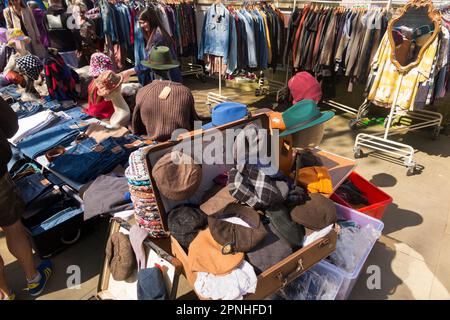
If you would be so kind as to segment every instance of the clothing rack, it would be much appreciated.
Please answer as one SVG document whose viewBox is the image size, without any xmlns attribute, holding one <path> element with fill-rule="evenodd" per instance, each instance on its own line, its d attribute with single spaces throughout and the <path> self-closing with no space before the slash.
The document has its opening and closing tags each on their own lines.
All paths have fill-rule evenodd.
<svg viewBox="0 0 450 320">
<path fill-rule="evenodd" d="M 268 79 L 269 85 L 269 90 L 267 94 L 276 93 L 276 101 L 280 101 L 286 97 L 288 93 L 288 89 L 286 84 L 282 82 L 271 79 Z M 220 69 L 219 76 L 219 93 L 208 92 L 206 102 L 207 105 L 211 106 L 211 105 L 227 101 L 231 101 L 230 98 L 222 95 L 222 74 Z M 225 5 L 241 6 L 252 5 L 259 3 L 271 3 L 278 4 L 278 1 L 268 0 L 264 1 L 252 0 L 243 0 L 245 1 L 237 0 L 218 0 L 213 3 L 221 3 Z M 205 3 L 200 3 L 200 5 L 207 4 Z"/>
</svg>

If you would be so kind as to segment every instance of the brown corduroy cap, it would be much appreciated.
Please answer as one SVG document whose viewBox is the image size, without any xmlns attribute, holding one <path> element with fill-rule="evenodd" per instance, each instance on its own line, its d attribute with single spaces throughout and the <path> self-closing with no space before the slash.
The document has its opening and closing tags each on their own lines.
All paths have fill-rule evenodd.
<svg viewBox="0 0 450 320">
<path fill-rule="evenodd" d="M 316 230 L 320 230 L 336 222 L 337 220 L 336 207 L 333 201 L 327 198 L 319 193 L 313 193 L 309 194 L 310 200 L 307 200 L 305 204 L 296 206 L 292 210 L 290 214 L 293 221 L 304 226 L 309 229 Z"/>
<path fill-rule="evenodd" d="M 256 211 L 249 207 L 239 204 L 229 204 L 222 212 L 208 217 L 208 223 L 210 231 L 213 237 L 218 243 L 222 245 L 222 253 L 227 254 L 239 252 L 246 252 L 250 251 L 254 248 L 266 237 L 267 233 L 260 219 L 260 215 Z M 229 217 L 236 217 L 241 219 L 250 225 L 250 228 L 240 225 L 222 220 Z"/>
<path fill-rule="evenodd" d="M 192 272 L 205 272 L 217 275 L 225 275 L 230 273 L 241 264 L 244 258 L 244 253 L 227 254 L 227 255 L 222 254 L 222 245 L 216 242 L 211 234 L 211 233 L 208 227 L 207 229 L 200 231 L 196 238 L 192 242 L 189 247 L 188 256 L 188 266 Z"/>
<path fill-rule="evenodd" d="M 136 269 L 136 258 L 129 239 L 129 236 L 124 234 L 120 232 L 117 232 L 112 234 L 108 241 L 106 248 L 106 258 L 109 263 L 111 273 L 115 281 L 123 281 L 129 278 L 133 273 Z"/>
<path fill-rule="evenodd" d="M 207 191 L 205 195 L 203 202 L 200 207 L 201 210 L 208 215 L 211 215 L 222 212 L 228 205 L 234 203 L 238 203 L 238 200 L 231 195 L 227 186 L 223 187 L 218 185 Z"/>
<path fill-rule="evenodd" d="M 200 165 L 194 163 L 194 159 L 178 150 L 166 154 L 158 160 L 152 170 L 152 175 L 158 188 L 162 195 L 172 200 L 180 201 L 185 200 L 194 195 L 201 183 L 202 179 L 202 169 Z"/>
</svg>

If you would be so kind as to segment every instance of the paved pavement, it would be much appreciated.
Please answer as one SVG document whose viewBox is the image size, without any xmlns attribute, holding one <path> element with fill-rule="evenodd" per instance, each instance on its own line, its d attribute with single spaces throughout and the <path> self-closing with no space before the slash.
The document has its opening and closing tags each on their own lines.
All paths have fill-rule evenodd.
<svg viewBox="0 0 450 320">
<path fill-rule="evenodd" d="M 431 141 L 428 132 L 420 131 L 398 137 L 399 141 L 404 141 L 419 150 L 415 155 L 415 159 L 422 169 L 420 174 L 410 177 L 406 177 L 406 169 L 391 159 L 375 153 L 357 160 L 357 172 L 393 197 L 393 204 L 389 206 L 383 218 L 385 226 L 382 237 L 376 244 L 349 299 L 450 299 L 450 203 L 448 195 L 450 188 L 450 137 L 441 135 L 437 141 Z M 52 258 L 55 268 L 55 274 L 44 293 L 36 299 L 87 299 L 96 293 L 99 276 L 103 261 L 103 255 L 108 225 L 107 221 L 99 222 L 96 231 L 86 235 L 78 242 Z M 321 148 L 348 157 L 353 157 L 352 149 L 356 133 L 348 128 L 350 116 L 339 114 L 328 123 L 325 136 Z M 3 234 L 0 231 L 0 252 L 5 261 L 7 278 L 19 299 L 29 299 L 26 292 L 20 291 L 26 284 L 18 263 L 8 252 Z M 213 82 L 203 84 L 198 81 L 190 81 L 189 85 L 193 90 L 196 101 L 196 107 L 200 114 L 208 115 L 208 110 L 204 105 L 205 93 L 218 86 Z M 258 107 L 270 107 L 273 100 L 261 98 L 258 102 L 251 93 L 245 94 L 224 88 L 224 94 L 231 95 L 234 100 L 246 103 L 252 103 Z M 381 270 L 381 289 L 369 290 L 366 284 L 368 277 L 366 270 L 369 265 L 378 265 Z M 67 289 L 67 268 L 72 265 L 80 265 L 82 282 L 79 289 Z M 177 295 L 181 298 L 191 298 L 192 294 L 182 278 Z M 372 126 L 368 131 L 381 129 Z M 353 101 L 351 105 L 357 105 L 358 101 Z"/>
</svg>

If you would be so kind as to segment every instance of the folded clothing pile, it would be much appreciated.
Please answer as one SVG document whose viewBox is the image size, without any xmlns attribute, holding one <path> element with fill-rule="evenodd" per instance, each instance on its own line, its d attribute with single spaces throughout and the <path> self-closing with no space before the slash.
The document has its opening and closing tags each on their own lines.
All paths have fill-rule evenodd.
<svg viewBox="0 0 450 320">
<path fill-rule="evenodd" d="M 39 112 L 31 116 L 25 118 L 19 119 L 19 128 L 15 135 L 8 141 L 15 145 L 27 137 L 46 128 L 59 119 L 57 115 L 51 111 L 47 110 L 45 111 Z"/>
<path fill-rule="evenodd" d="M 94 138 L 87 138 L 82 140 L 63 154 L 57 157 L 54 161 L 49 164 L 49 168 L 70 179 L 75 182 L 83 184 L 88 182 L 103 174 L 109 173 L 117 166 L 126 163 L 128 153 L 121 144 L 119 138 L 113 138 L 111 137 L 98 144 Z"/>
</svg>

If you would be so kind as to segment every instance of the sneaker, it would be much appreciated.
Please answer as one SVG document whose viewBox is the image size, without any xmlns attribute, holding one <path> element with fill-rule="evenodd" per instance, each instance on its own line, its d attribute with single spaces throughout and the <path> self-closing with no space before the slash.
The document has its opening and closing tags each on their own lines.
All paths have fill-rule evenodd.
<svg viewBox="0 0 450 320">
<path fill-rule="evenodd" d="M 36 296 L 42 293 L 48 280 L 52 274 L 52 264 L 50 260 L 44 260 L 37 268 L 37 270 L 41 276 L 41 277 L 40 281 L 36 282 L 32 282 L 28 283 L 28 290 L 31 296 Z"/>
<path fill-rule="evenodd" d="M 11 295 L 6 296 L 1 299 L 0 300 L 4 301 L 9 300 L 15 300 L 15 294 L 13 293 L 9 294 Z"/>
</svg>

